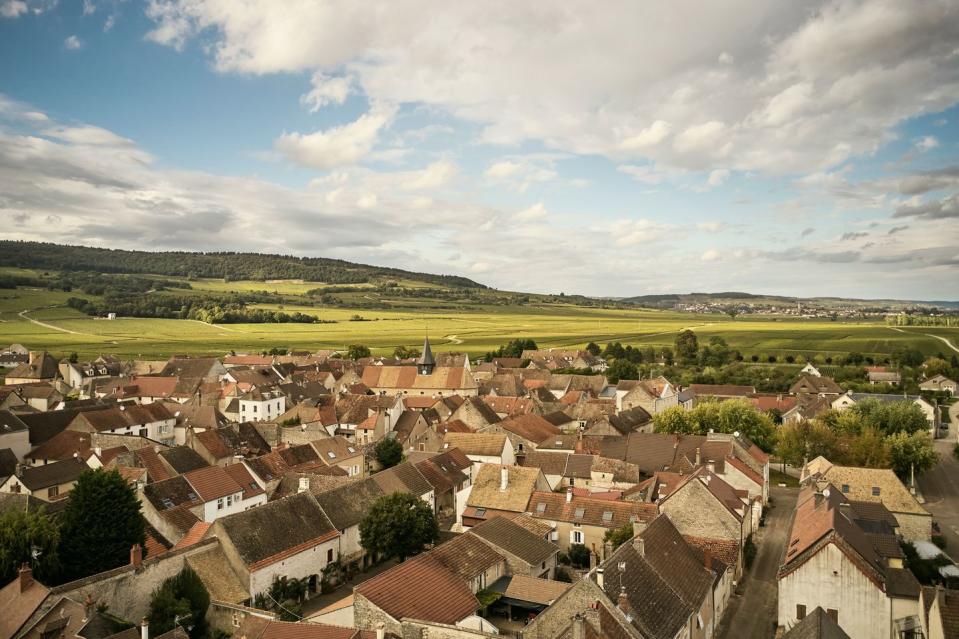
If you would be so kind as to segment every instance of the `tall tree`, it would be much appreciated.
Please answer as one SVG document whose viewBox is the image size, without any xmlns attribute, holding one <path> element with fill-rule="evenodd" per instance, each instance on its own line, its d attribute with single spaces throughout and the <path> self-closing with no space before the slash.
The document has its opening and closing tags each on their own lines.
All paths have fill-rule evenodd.
<svg viewBox="0 0 959 639">
<path fill-rule="evenodd" d="M 610 384 L 614 384 L 623 379 L 637 379 L 639 375 L 637 365 L 625 359 L 617 359 L 609 366 L 605 372 L 606 377 Z"/>
<path fill-rule="evenodd" d="M 151 598 L 148 616 L 151 632 L 156 635 L 172 630 L 177 622 L 183 628 L 189 628 L 190 638 L 197 639 L 207 636 L 207 625 L 205 616 L 210 604 L 210 596 L 205 586 L 193 569 L 187 566 L 175 575 L 167 579 L 156 588 Z"/>
<path fill-rule="evenodd" d="M 372 356 L 371 355 L 371 351 L 367 346 L 359 344 L 351 344 L 347 350 L 347 359 L 356 360 Z"/>
<path fill-rule="evenodd" d="M 683 363 L 693 363 L 697 360 L 699 346 L 698 345 L 698 340 L 695 333 L 692 330 L 686 329 L 679 333 L 675 340 L 674 349 L 676 358 Z"/>
<path fill-rule="evenodd" d="M 592 341 L 587 344 L 585 350 L 594 356 L 598 356 L 601 351 L 599 345 Z"/>
<path fill-rule="evenodd" d="M 905 480 L 909 478 L 913 469 L 917 476 L 933 467 L 938 461 L 938 455 L 934 448 L 930 439 L 925 432 L 915 432 L 911 434 L 904 432 L 899 432 L 888 436 L 886 440 L 889 450 L 892 468 L 901 479 Z"/>
<path fill-rule="evenodd" d="M 403 447 L 396 439 L 390 438 L 382 438 L 376 445 L 374 449 L 374 453 L 377 460 L 384 468 L 390 468 L 400 463 L 403 458 Z"/>
<path fill-rule="evenodd" d="M 396 557 L 401 561 L 422 551 L 425 546 L 436 541 L 439 534 L 438 523 L 431 507 L 420 499 L 409 493 L 396 493 L 381 497 L 375 501 L 364 519 L 360 523 L 360 543 L 366 551 L 386 557 Z"/>
<path fill-rule="evenodd" d="M 71 492 L 69 501 L 61 517 L 61 533 L 60 556 L 65 580 L 73 580 L 115 568 L 129 562 L 131 547 L 135 544 L 145 545 L 145 521 L 140 511 L 141 506 L 133 489 L 116 470 L 101 469 L 82 472 Z"/>
<path fill-rule="evenodd" d="M 797 466 L 820 455 L 831 460 L 836 459 L 840 449 L 840 442 L 834 431 L 826 425 L 816 420 L 782 425 L 777 432 L 777 440 L 775 450 L 778 456 L 787 463 Z"/>
<path fill-rule="evenodd" d="M 16 508 L 11 508 L 0 514 L 0 583 L 6 584 L 15 576 L 18 568 L 24 564 L 31 565 L 37 579 L 43 583 L 51 584 L 56 582 L 59 575 L 60 566 L 58 553 L 59 531 L 50 518 L 41 511 L 29 511 Z"/>
</svg>

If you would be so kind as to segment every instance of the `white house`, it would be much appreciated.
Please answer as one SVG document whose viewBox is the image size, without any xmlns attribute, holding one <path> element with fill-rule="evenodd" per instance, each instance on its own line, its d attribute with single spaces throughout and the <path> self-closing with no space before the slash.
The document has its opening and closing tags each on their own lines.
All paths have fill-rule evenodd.
<svg viewBox="0 0 959 639">
<path fill-rule="evenodd" d="M 103 410 L 80 412 L 66 428 L 78 432 L 136 435 L 171 446 L 175 444 L 175 417 L 161 402 L 142 405 L 126 404 Z"/>
<path fill-rule="evenodd" d="M 813 363 L 809 362 L 801 369 L 800 374 L 807 374 L 812 375 L 817 377 L 821 377 L 821 373 L 816 366 L 813 365 Z"/>
<path fill-rule="evenodd" d="M 239 421 L 244 422 L 271 421 L 286 412 L 286 397 L 280 390 L 269 390 L 255 389 L 248 392 L 239 398 Z"/>
<path fill-rule="evenodd" d="M 935 406 L 920 396 L 916 395 L 896 394 L 861 393 L 849 391 L 844 394 L 839 396 L 832 401 L 832 407 L 837 410 L 845 410 L 859 402 L 870 399 L 885 403 L 907 402 L 911 402 L 917 405 L 922 411 L 927 421 L 930 425 L 934 425 L 937 420 L 937 411 Z"/>
</svg>

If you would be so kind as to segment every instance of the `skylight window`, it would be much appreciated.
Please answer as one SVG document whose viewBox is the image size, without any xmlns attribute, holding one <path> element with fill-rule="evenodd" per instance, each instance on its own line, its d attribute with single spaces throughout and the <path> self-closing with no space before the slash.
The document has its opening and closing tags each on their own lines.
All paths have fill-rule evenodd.
<svg viewBox="0 0 959 639">
<path fill-rule="evenodd" d="M 190 500 L 194 500 L 198 499 L 198 496 L 193 492 L 191 491 L 187 493 L 187 495 Z"/>
<path fill-rule="evenodd" d="M 536 509 L 538 513 L 544 513 L 546 509 L 546 504 L 541 502 L 542 503 L 538 503 Z"/>
<path fill-rule="evenodd" d="M 575 510 L 574 515 L 575 518 L 579 519 L 583 517 L 585 513 L 585 508 L 581 507 L 580 507 Z"/>
<path fill-rule="evenodd" d="M 602 518 L 604 522 L 609 522 L 613 519 L 612 518 L 613 515 L 611 511 L 604 511 L 602 515 Z"/>
<path fill-rule="evenodd" d="M 477 508 L 476 511 L 476 515 L 477 517 L 481 517 L 485 516 L 486 512 L 486 508 Z"/>
<path fill-rule="evenodd" d="M 331 452 L 333 451 L 328 451 L 327 454 L 330 459 L 335 459 L 336 457 L 335 453 Z"/>
</svg>

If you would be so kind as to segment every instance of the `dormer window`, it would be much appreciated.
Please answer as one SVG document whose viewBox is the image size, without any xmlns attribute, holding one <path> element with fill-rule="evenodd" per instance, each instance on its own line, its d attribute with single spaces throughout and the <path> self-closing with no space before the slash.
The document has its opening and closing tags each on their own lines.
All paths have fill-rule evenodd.
<svg viewBox="0 0 959 639">
<path fill-rule="evenodd" d="M 876 486 L 872 486 L 872 495 L 877 497 L 880 496 L 880 487 Z"/>
</svg>

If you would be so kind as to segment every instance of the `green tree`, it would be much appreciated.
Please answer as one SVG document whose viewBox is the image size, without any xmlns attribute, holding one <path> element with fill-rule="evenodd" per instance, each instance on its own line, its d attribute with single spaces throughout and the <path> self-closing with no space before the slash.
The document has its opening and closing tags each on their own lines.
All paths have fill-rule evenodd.
<svg viewBox="0 0 959 639">
<path fill-rule="evenodd" d="M 831 460 L 836 459 L 840 449 L 840 442 L 835 432 L 828 426 L 816 420 L 782 425 L 777 432 L 775 451 L 777 455 L 787 463 L 798 466 L 809 460 L 821 455 Z"/>
<path fill-rule="evenodd" d="M 938 357 L 931 357 L 924 362 L 924 373 L 928 378 L 940 374 L 946 376 L 952 373 L 950 363 L 943 359 Z"/>
<path fill-rule="evenodd" d="M 889 435 L 886 439 L 891 459 L 891 466 L 898 476 L 904 480 L 909 479 L 912 469 L 918 475 L 932 468 L 938 461 L 938 455 L 934 448 L 930 439 L 925 432 L 916 432 L 909 434 L 903 431 Z"/>
<path fill-rule="evenodd" d="M 210 596 L 199 576 L 188 565 L 178 573 L 162 582 L 154 591 L 151 598 L 148 615 L 151 631 L 158 635 L 172 630 L 178 617 L 181 628 L 189 628 L 190 638 L 198 639 L 207 635 L 207 624 L 205 615 L 210 604 Z"/>
<path fill-rule="evenodd" d="M 79 356 L 77 352 L 71 352 L 67 360 L 71 363 L 77 363 L 79 360 Z"/>
<path fill-rule="evenodd" d="M 739 432 L 765 451 L 769 451 L 773 448 L 776 428 L 772 418 L 768 415 L 758 410 L 749 402 L 745 400 L 730 400 L 718 403 L 718 423 L 711 427 L 718 432 L 731 433 Z"/>
<path fill-rule="evenodd" d="M 386 495 L 376 500 L 360 524 L 360 543 L 367 552 L 385 557 L 396 557 L 401 561 L 422 551 L 426 545 L 434 543 L 439 535 L 438 523 L 431 507 L 420 499 L 409 493 L 395 493 L 390 495 Z"/>
<path fill-rule="evenodd" d="M 873 468 L 889 468 L 891 461 L 890 448 L 880 432 L 872 427 L 865 427 L 859 435 L 851 438 L 848 445 L 848 452 L 844 461 L 850 465 Z"/>
<path fill-rule="evenodd" d="M 611 543 L 614 550 L 623 544 L 631 540 L 634 535 L 633 525 L 630 522 L 621 527 L 616 529 L 608 529 L 604 535 L 604 542 L 608 542 Z"/>
<path fill-rule="evenodd" d="M 285 576 L 280 577 L 274 576 L 270 588 L 264 593 L 258 593 L 254 599 L 254 606 L 262 610 L 272 611 L 279 614 L 280 620 L 295 622 L 302 618 L 302 608 L 301 603 L 306 593 L 308 584 L 306 579 L 298 579 Z"/>
<path fill-rule="evenodd" d="M 688 412 L 682 406 L 673 406 L 666 409 L 655 414 L 654 419 L 654 430 L 658 433 L 674 433 L 689 434 L 693 431 L 693 426 L 689 418 Z"/>
<path fill-rule="evenodd" d="M 420 357 L 421 352 L 417 348 L 402 346 L 403 345 L 395 347 L 393 355 L 396 359 L 408 359 Z"/>
<path fill-rule="evenodd" d="M 908 400 L 893 402 L 882 402 L 872 399 L 868 399 L 860 402 L 848 409 L 862 417 L 864 423 L 877 429 L 884 434 L 924 432 L 928 429 L 928 423 L 924 414 L 918 405 Z"/>
<path fill-rule="evenodd" d="M 571 544 L 567 553 L 571 566 L 578 568 L 584 568 L 589 566 L 590 562 L 590 550 L 583 544 Z"/>
<path fill-rule="evenodd" d="M 680 362 L 685 364 L 694 363 L 697 359 L 699 347 L 696 335 L 692 330 L 686 329 L 678 334 L 675 341 L 674 348 L 675 356 Z"/>
<path fill-rule="evenodd" d="M 592 341 L 587 344 L 585 350 L 594 356 L 599 356 L 601 350 L 599 345 Z"/>
<path fill-rule="evenodd" d="M 385 468 L 389 468 L 401 463 L 403 456 L 403 447 L 395 438 L 382 438 L 376 445 L 374 451 L 377 461 Z"/>
<path fill-rule="evenodd" d="M 637 379 L 639 374 L 636 364 L 625 359 L 617 359 L 609 365 L 605 373 L 607 379 L 609 383 L 614 384 L 623 379 Z"/>
<path fill-rule="evenodd" d="M 367 346 L 359 344 L 351 344 L 347 350 L 347 358 L 355 361 L 359 359 L 366 358 L 371 356 L 371 351 Z"/>
<path fill-rule="evenodd" d="M 29 511 L 18 508 L 11 508 L 0 514 L 0 583 L 6 584 L 13 579 L 21 565 L 26 563 L 32 566 L 35 576 L 40 582 L 50 584 L 56 583 L 60 569 L 58 550 L 59 538 L 59 531 L 50 518 L 43 513 L 42 509 Z"/>
<path fill-rule="evenodd" d="M 135 544 L 145 545 L 145 522 L 140 510 L 141 506 L 134 491 L 117 470 L 100 469 L 82 472 L 70 494 L 70 498 L 61 518 L 61 541 L 59 551 L 64 577 L 69 581 L 112 569 L 125 564 L 129 561 L 131 547 Z"/>
</svg>

